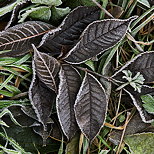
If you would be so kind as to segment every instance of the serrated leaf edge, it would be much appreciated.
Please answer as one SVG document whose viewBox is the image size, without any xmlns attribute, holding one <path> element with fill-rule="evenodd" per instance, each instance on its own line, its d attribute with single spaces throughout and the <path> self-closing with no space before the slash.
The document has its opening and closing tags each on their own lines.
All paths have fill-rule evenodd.
<svg viewBox="0 0 154 154">
<path fill-rule="evenodd" d="M 96 23 L 99 23 L 109 21 L 125 21 L 126 22 L 130 20 L 129 24 L 125 33 L 117 43 L 104 50 L 103 50 L 97 54 L 95 56 L 99 55 L 104 52 L 110 49 L 118 44 L 125 36 L 130 25 L 132 21 L 136 19 L 138 16 L 133 16 L 127 19 L 122 20 L 120 19 L 107 19 L 95 21 L 88 25 L 82 33 L 80 37 L 81 38 L 82 38 L 84 34 L 90 26 Z M 68 53 L 63 59 L 68 63 L 73 64 L 80 64 L 86 62 L 86 61 L 91 59 L 92 57 L 85 60 L 81 62 L 76 62 L 78 63 L 74 62 L 70 62 L 66 60 L 67 58 L 67 56 L 68 58 L 79 43 L 80 45 L 81 39 Z"/>
<path fill-rule="evenodd" d="M 85 76 L 83 80 L 78 93 L 76 97 L 76 100 L 74 106 L 75 117 L 78 125 L 81 131 L 88 140 L 89 140 L 87 135 L 85 134 L 80 126 L 79 122 L 78 122 L 76 113 L 75 108 L 77 104 L 79 97 L 79 96 L 82 92 L 82 91 L 84 84 L 85 81 L 87 77 L 87 73 L 89 75 L 97 82 L 104 92 L 106 99 L 107 104 L 106 107 L 105 120 L 106 118 L 107 116 L 108 102 L 107 96 L 105 90 L 102 85 L 98 80 L 98 79 L 94 77 L 94 76 L 89 73 L 86 72 Z M 91 144 L 95 138 L 100 132 L 102 128 L 104 125 L 105 121 L 104 119 L 104 122 L 103 122 L 101 127 L 100 128 L 98 132 L 95 136 L 91 141 Z"/>
<path fill-rule="evenodd" d="M 62 123 L 60 119 L 60 116 L 58 110 L 59 105 L 58 102 L 59 97 L 61 93 L 61 89 L 60 91 L 61 88 L 59 88 L 58 91 L 58 93 L 56 99 L 56 107 L 58 118 L 58 120 L 61 126 L 61 128 L 64 134 L 67 138 L 68 139 L 69 139 L 68 135 L 66 133 Z M 59 73 L 59 79 L 63 77 L 61 77 L 61 72 L 64 71 L 61 66 Z M 81 76 L 77 69 L 70 65 L 79 75 L 80 76 Z M 62 86 L 62 83 L 60 79 L 59 87 L 63 87 Z M 77 132 L 74 132 L 74 136 L 75 134 Z M 67 64 L 66 63 L 66 65 L 67 65 Z"/>
<path fill-rule="evenodd" d="M 129 95 L 131 98 L 133 102 L 133 103 L 139 112 L 141 118 L 144 123 L 150 123 L 154 122 L 154 119 L 150 120 L 146 120 L 145 115 L 144 117 L 143 109 L 139 106 L 138 105 L 135 98 L 134 97 L 128 90 L 124 89 L 124 90 L 128 95 L 129 93 Z"/>
<path fill-rule="evenodd" d="M 129 65 L 135 61 L 137 59 L 143 55 L 146 54 L 154 53 L 154 51 L 146 51 L 146 52 L 139 54 L 136 56 L 131 60 L 125 64 L 124 63 L 124 67 L 123 65 L 117 72 L 114 72 L 116 73 L 112 75 L 111 78 L 113 78 L 119 73 L 123 71 L 121 70 L 123 70 Z"/>
</svg>

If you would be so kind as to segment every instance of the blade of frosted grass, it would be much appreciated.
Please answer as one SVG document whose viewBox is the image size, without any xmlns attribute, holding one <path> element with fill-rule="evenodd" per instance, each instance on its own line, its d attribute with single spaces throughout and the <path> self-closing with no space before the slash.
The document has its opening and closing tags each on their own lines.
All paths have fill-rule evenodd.
<svg viewBox="0 0 154 154">
<path fill-rule="evenodd" d="M 83 142 L 83 154 L 87 154 L 88 146 L 89 148 L 89 143 L 86 137 L 84 137 Z"/>
<path fill-rule="evenodd" d="M 127 5 L 128 1 L 129 0 L 123 0 L 122 4 L 122 8 L 125 9 Z"/>
<path fill-rule="evenodd" d="M 10 50 L 3 50 L 5 51 L 0 51 L 0 54 L 6 53 L 12 51 Z"/>
<path fill-rule="evenodd" d="M 17 58 L 7 57 L 2 57 L 4 58 L 0 58 L 0 66 L 5 66 L 3 65 L 11 64 L 17 61 L 18 59 Z"/>
<path fill-rule="evenodd" d="M 9 73 L 8 73 L 1 71 L 0 74 L 1 75 L 7 76 L 11 74 Z"/>
<path fill-rule="evenodd" d="M 135 0 L 132 4 L 128 10 L 126 16 L 125 14 L 125 18 L 129 18 L 131 15 L 133 11 L 137 4 L 137 0 Z"/>
<path fill-rule="evenodd" d="M 108 0 L 101 0 L 103 4 L 102 5 L 103 8 L 106 8 L 108 3 Z M 100 19 L 104 19 L 105 13 L 106 12 L 101 11 L 100 18 Z"/>
<path fill-rule="evenodd" d="M 58 154 L 63 154 L 64 149 L 63 144 L 64 144 L 63 139 L 63 134 L 62 137 L 61 144 L 59 149 Z"/>
<path fill-rule="evenodd" d="M 31 58 L 31 54 L 28 54 L 26 55 L 14 63 L 14 65 L 20 65 L 24 63 L 30 58 Z"/>
<path fill-rule="evenodd" d="M 21 93 L 21 91 L 16 87 L 12 85 L 5 85 L 5 88 L 9 91 L 16 94 Z M 0 87 L 2 84 L 1 82 Z"/>
<path fill-rule="evenodd" d="M 100 136 L 98 136 L 98 137 L 103 144 L 111 150 L 113 149 L 107 144 L 107 142 Z"/>
<path fill-rule="evenodd" d="M 10 109 L 9 111 L 6 107 L 0 114 L 0 118 L 1 118 L 6 114 L 8 114 L 12 121 L 13 122 L 17 125 L 21 126 L 16 120 L 13 115 L 10 111 Z"/>
<path fill-rule="evenodd" d="M 26 154 L 31 154 L 29 152 L 25 152 L 25 151 L 14 139 L 10 138 L 2 133 L 0 133 L 0 136 L 7 140 L 8 140 L 15 150 L 19 151 L 19 153 Z"/>
<path fill-rule="evenodd" d="M 132 29 L 145 17 L 154 10 L 154 6 L 153 5 L 150 9 L 145 12 L 140 16 L 133 22 L 132 23 L 130 27 Z"/>
<path fill-rule="evenodd" d="M 30 103 L 28 99 L 23 99 L 25 100 L 0 100 L 0 107 L 1 109 L 5 107 L 7 107 L 11 105 L 16 104 L 29 105 Z"/>
<path fill-rule="evenodd" d="M 133 35 L 131 36 L 135 36 L 140 30 L 141 29 L 147 24 L 154 19 L 154 13 L 150 16 L 143 22 L 137 27 L 133 30 L 132 30 L 131 34 Z"/>
<path fill-rule="evenodd" d="M 2 150 L 3 150 L 2 153 L 0 153 L 1 154 L 3 154 L 3 153 L 4 152 L 8 154 L 19 154 L 19 152 L 14 150 L 10 149 L 7 148 L 2 146 L 1 144 L 0 147 Z"/>
<path fill-rule="evenodd" d="M 115 54 L 117 50 L 121 43 L 122 42 L 118 43 L 115 47 L 112 48 L 110 53 L 107 58 L 105 62 L 102 70 L 102 74 L 106 73 L 105 72 L 105 69 L 106 67 L 109 63 Z"/>
<path fill-rule="evenodd" d="M 7 67 L 3 67 L 3 69 L 9 72 L 22 78 L 30 82 L 31 82 L 31 80 L 27 78 L 26 78 L 22 75 L 16 71 L 11 68 Z"/>
<path fill-rule="evenodd" d="M 0 90 L 0 94 L 1 94 L 7 97 L 13 97 L 15 95 L 11 92 L 9 92 L 5 90 Z"/>
<path fill-rule="evenodd" d="M 32 74 L 32 69 L 27 65 L 16 65 L 12 64 L 7 66 L 18 68 L 27 72 L 31 72 Z"/>
<path fill-rule="evenodd" d="M 11 81 L 14 76 L 12 73 L 0 86 L 0 90 L 4 87 Z"/>
</svg>

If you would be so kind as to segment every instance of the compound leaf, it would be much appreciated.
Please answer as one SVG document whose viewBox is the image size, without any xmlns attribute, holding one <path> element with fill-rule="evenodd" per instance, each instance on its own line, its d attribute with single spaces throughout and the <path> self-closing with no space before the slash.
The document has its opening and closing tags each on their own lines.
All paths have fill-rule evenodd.
<svg viewBox="0 0 154 154">
<path fill-rule="evenodd" d="M 64 133 L 66 135 L 68 139 L 71 139 L 74 135 L 78 128 L 75 117 L 74 108 L 74 107 L 76 96 L 80 87 L 81 79 L 81 78 L 78 72 L 73 66 L 67 65 L 62 65 L 59 75 L 60 79 L 59 89 L 56 103 L 59 120 Z"/>
<path fill-rule="evenodd" d="M 86 7 L 80 6 L 75 9 L 68 14 L 60 26 L 56 29 L 49 32 L 43 37 L 41 42 L 40 45 L 42 48 L 50 52 L 55 52 L 58 54 L 60 54 L 62 49 L 64 48 L 68 51 L 76 43 L 80 36 L 82 32 L 86 27 L 87 25 L 96 20 L 99 19 L 99 12 L 98 8 L 94 7 Z"/>
<path fill-rule="evenodd" d="M 32 49 L 32 45 L 30 44 L 34 44 L 37 47 L 43 35 L 49 31 L 50 30 L 54 28 L 52 25 L 47 24 L 43 22 L 37 21 L 29 21 L 22 24 L 17 25 L 7 29 L 7 30 L 0 32 L 0 51 L 7 50 L 11 50 L 11 52 L 3 53 L 0 54 L 0 57 L 9 56 L 19 56 L 23 55 L 28 52 Z"/>
<path fill-rule="evenodd" d="M 136 20 L 136 16 L 134 16 L 132 17 L 124 20 L 114 19 L 109 19 L 98 21 L 96 21 L 92 23 L 88 26 L 87 27 L 82 34 L 81 37 L 80 41 L 72 48 L 66 57 L 65 60 L 66 61 L 73 64 L 77 64 L 82 63 L 87 60 L 103 52 L 117 44 L 120 40 L 122 40 L 125 35 L 130 24 L 135 18 Z"/>
<path fill-rule="evenodd" d="M 105 93 L 105 90 L 97 79 L 92 75 L 88 73 L 87 72 L 84 78 L 78 94 L 77 93 L 77 98 L 75 104 L 75 114 L 77 122 L 83 134 L 92 142 L 95 137 L 99 132 L 103 124 L 106 117 L 107 107 L 108 102 L 107 101 L 107 97 Z"/>
<path fill-rule="evenodd" d="M 55 97 L 55 93 L 50 89 L 42 82 L 39 79 L 36 74 L 35 65 L 33 60 L 33 77 L 32 82 L 29 89 L 29 98 L 36 114 L 38 119 L 40 123 L 42 123 L 45 133 L 47 130 L 47 125 L 48 121 L 50 121 L 51 109 L 52 109 Z"/>
<path fill-rule="evenodd" d="M 36 47 L 33 46 L 34 50 L 34 59 L 36 70 L 37 75 L 42 82 L 49 88 L 54 91 L 57 92 L 57 90 L 55 78 L 59 70 L 59 66 L 60 68 L 58 61 L 54 58 L 53 57 L 48 55 L 44 53 L 39 52 L 36 48 Z"/>
</svg>

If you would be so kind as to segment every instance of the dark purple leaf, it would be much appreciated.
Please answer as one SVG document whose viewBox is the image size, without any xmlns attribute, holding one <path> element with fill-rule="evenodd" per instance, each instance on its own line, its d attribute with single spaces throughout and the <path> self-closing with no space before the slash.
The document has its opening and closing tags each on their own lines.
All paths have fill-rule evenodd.
<svg viewBox="0 0 154 154">
<path fill-rule="evenodd" d="M 17 25 L 7 29 L 7 30 L 0 32 L 0 51 L 8 50 L 12 50 L 10 52 L 0 53 L 0 57 L 9 56 L 20 56 L 25 54 L 32 50 L 32 45 L 30 44 L 34 44 L 36 47 L 40 43 L 42 36 L 49 31 L 54 28 L 52 25 L 38 21 L 29 21 L 22 24 Z"/>
<path fill-rule="evenodd" d="M 105 93 L 105 90 L 100 83 L 95 77 L 90 74 L 86 73 L 86 74 L 84 78 L 78 94 L 77 97 L 75 104 L 75 114 L 77 122 L 83 134 L 92 142 L 101 129 L 104 123 L 106 117 L 107 107 L 108 106 L 107 97 Z"/>
<path fill-rule="evenodd" d="M 42 38 L 42 42 L 40 44 L 41 48 L 44 48 L 46 51 L 57 54 L 60 54 L 64 47 L 66 51 L 69 51 L 70 48 L 72 48 L 79 38 L 82 32 L 86 27 L 89 24 L 94 21 L 99 19 L 99 17 L 100 11 L 95 7 L 86 7 L 80 6 L 75 9 L 69 14 L 66 17 L 60 26 L 56 29 L 49 32 Z"/>
<path fill-rule="evenodd" d="M 78 129 L 78 128 L 75 117 L 74 109 L 74 105 L 76 97 L 77 94 L 80 87 L 81 82 L 81 78 L 79 73 L 73 66 L 67 65 L 62 65 L 59 75 L 60 81 L 58 94 L 56 103 L 58 116 L 62 129 L 64 133 L 67 137 L 69 139 L 71 139 L 74 135 Z"/>
<path fill-rule="evenodd" d="M 42 82 L 39 79 L 36 74 L 35 65 L 33 60 L 33 77 L 32 82 L 30 86 L 29 92 L 29 96 L 32 106 L 33 107 L 36 114 L 39 122 L 42 123 L 45 132 L 46 130 L 47 132 L 47 124 L 50 120 L 51 111 L 52 109 L 55 98 L 55 93 L 50 89 Z"/>
<path fill-rule="evenodd" d="M 33 46 L 34 50 L 34 64 L 35 62 L 36 73 L 39 78 L 47 87 L 56 92 L 57 92 L 57 90 L 55 78 L 58 72 L 59 72 L 60 66 L 60 65 L 56 59 L 51 56 L 48 55 L 44 53 L 39 52 L 36 48 L 37 47 Z"/>
<path fill-rule="evenodd" d="M 108 49 L 113 47 L 115 45 L 120 41 L 122 40 L 125 35 L 130 24 L 135 18 L 136 20 L 136 16 L 134 16 L 132 17 L 124 20 L 116 19 L 109 19 L 98 21 L 96 21 L 87 26 L 87 27 L 82 34 L 81 37 L 80 41 L 72 48 L 66 57 L 65 60 L 66 61 L 73 64 L 78 64 L 82 63 L 91 58 L 101 53 L 102 53 Z"/>
</svg>

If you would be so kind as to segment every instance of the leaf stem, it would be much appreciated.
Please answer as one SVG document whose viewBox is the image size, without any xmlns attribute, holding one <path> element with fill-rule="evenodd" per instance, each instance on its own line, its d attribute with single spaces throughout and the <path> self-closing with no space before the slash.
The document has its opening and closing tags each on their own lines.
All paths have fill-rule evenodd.
<svg viewBox="0 0 154 154">
<path fill-rule="evenodd" d="M 109 16 L 109 17 L 114 18 L 108 11 L 99 4 L 96 0 L 92 0 L 103 12 Z"/>
</svg>

